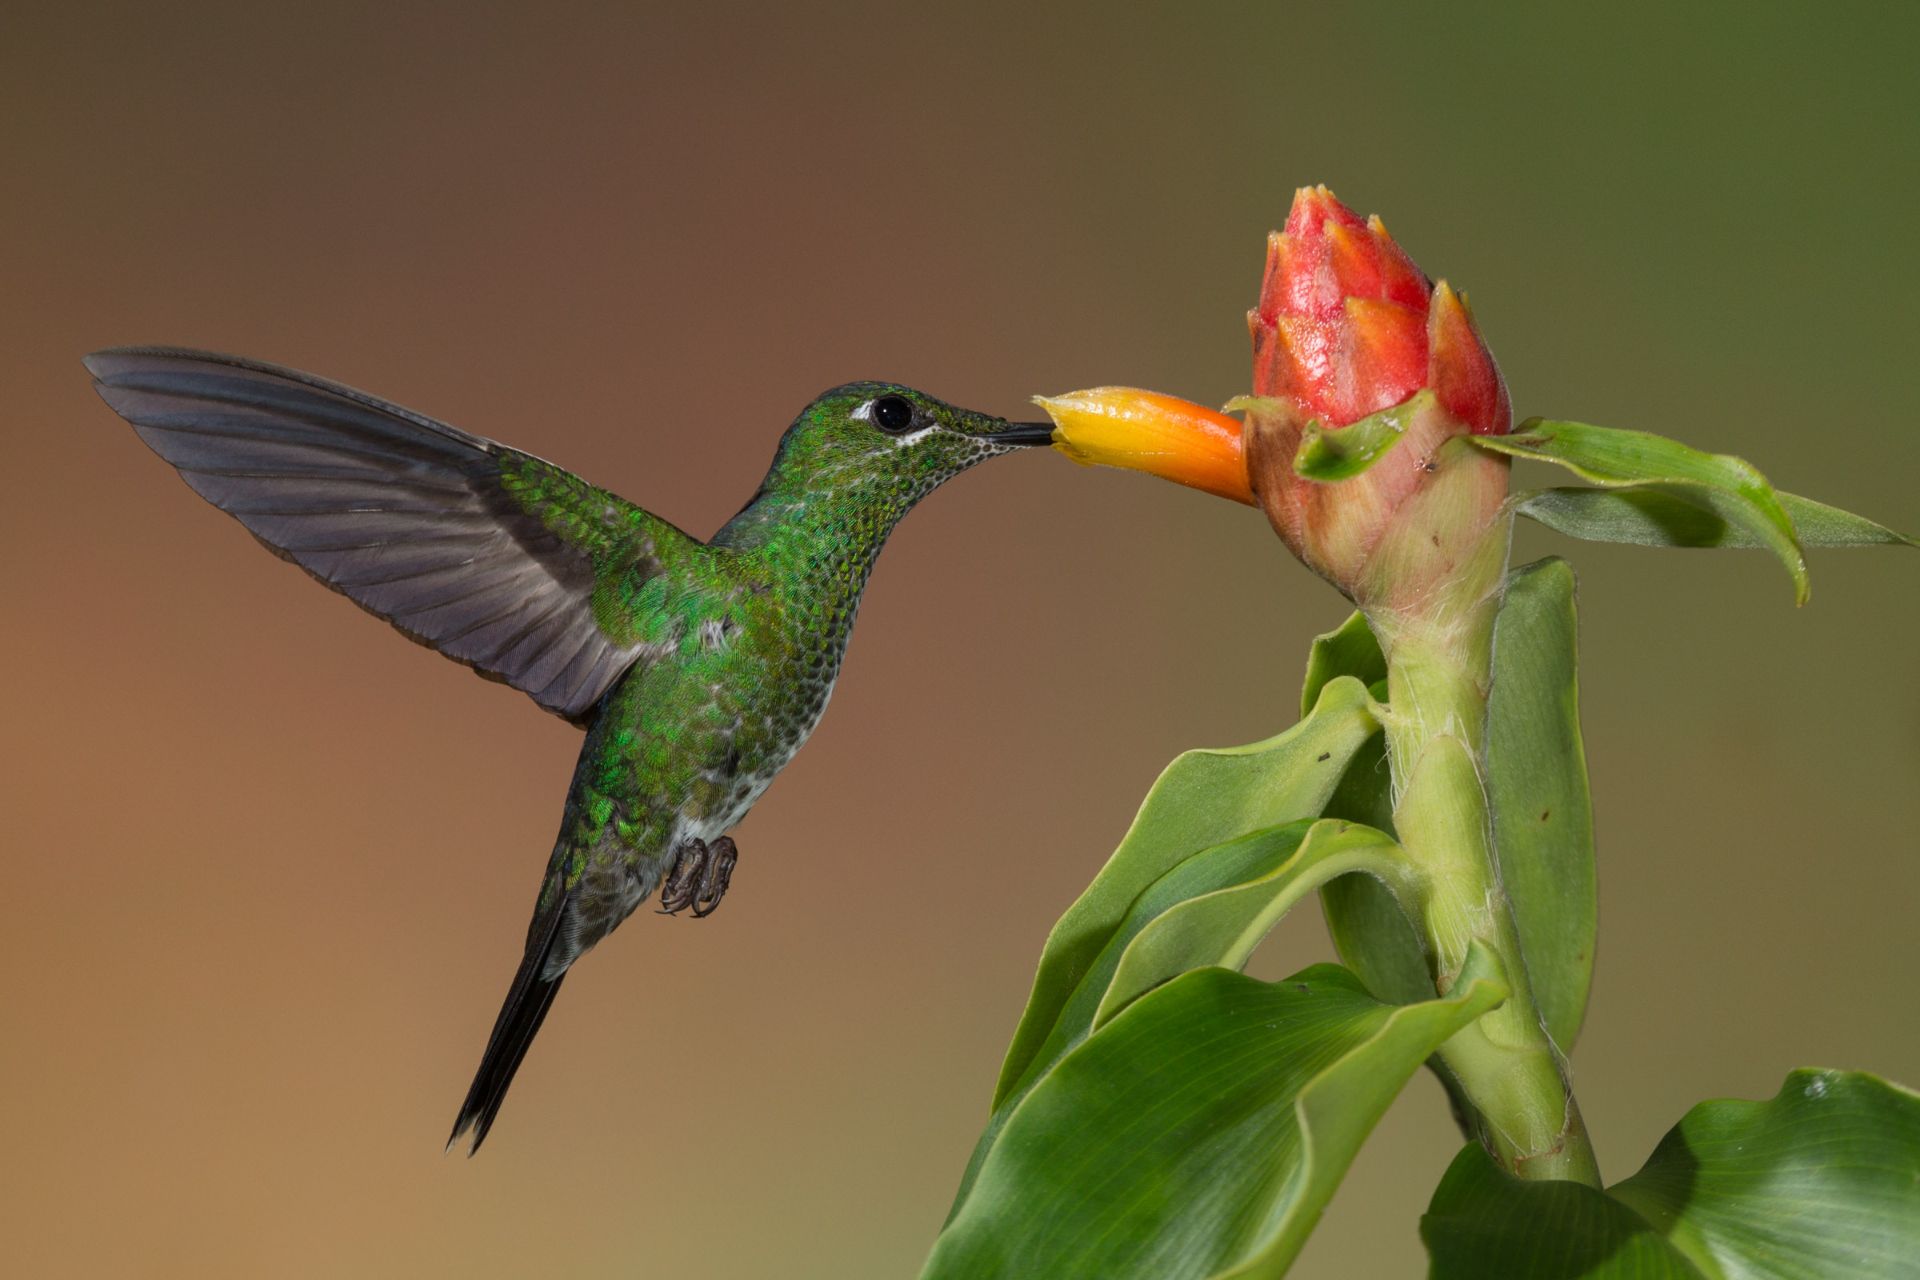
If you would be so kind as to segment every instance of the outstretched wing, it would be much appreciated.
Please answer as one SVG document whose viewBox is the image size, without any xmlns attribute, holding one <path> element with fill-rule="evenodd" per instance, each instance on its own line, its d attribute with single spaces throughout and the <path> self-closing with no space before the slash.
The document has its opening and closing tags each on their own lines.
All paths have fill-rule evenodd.
<svg viewBox="0 0 1920 1280">
<path fill-rule="evenodd" d="M 531 695 L 542 707 L 580 721 L 642 649 L 631 623 L 613 603 L 615 585 L 645 579 L 681 561 L 700 546 L 679 529 L 553 465 L 353 389 L 291 370 L 227 356 L 169 348 L 118 348 L 85 358 L 99 393 L 199 494 L 238 519 L 268 547 L 416 640 Z"/>
</svg>

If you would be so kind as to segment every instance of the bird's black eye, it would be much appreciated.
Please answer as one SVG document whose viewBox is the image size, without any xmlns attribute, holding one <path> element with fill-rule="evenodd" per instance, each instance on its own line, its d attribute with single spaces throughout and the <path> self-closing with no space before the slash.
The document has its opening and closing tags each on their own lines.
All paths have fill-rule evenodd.
<svg viewBox="0 0 1920 1280">
<path fill-rule="evenodd" d="M 912 424 L 915 414 L 909 400 L 897 395 L 887 395 L 872 402 L 871 420 L 883 431 L 895 434 L 903 432 Z"/>
</svg>

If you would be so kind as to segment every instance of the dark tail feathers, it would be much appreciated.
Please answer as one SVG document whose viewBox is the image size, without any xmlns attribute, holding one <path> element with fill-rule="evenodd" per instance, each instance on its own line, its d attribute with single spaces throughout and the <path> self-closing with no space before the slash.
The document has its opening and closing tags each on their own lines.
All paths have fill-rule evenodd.
<svg viewBox="0 0 1920 1280">
<path fill-rule="evenodd" d="M 498 1113 L 506 1093 L 565 976 L 564 972 L 550 981 L 542 976 L 560 931 L 559 924 L 566 914 L 565 899 L 554 904 L 546 920 L 538 924 L 492 1031 L 479 1068 L 464 1101 L 447 1144 L 449 1149 L 465 1134 L 472 1133 L 469 1156 L 479 1151 Z"/>
</svg>

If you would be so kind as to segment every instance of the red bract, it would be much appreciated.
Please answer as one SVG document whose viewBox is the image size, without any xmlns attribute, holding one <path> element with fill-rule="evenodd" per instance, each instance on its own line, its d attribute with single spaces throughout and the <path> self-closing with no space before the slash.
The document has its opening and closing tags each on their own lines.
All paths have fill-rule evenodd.
<svg viewBox="0 0 1920 1280">
<path fill-rule="evenodd" d="M 1291 401 L 1301 418 L 1337 428 L 1403 402 L 1423 388 L 1432 388 L 1449 416 L 1476 434 L 1505 434 L 1511 427 L 1511 408 L 1504 384 L 1463 300 L 1443 281 L 1435 287 L 1394 242 L 1377 216 L 1363 220 L 1321 186 L 1298 191 L 1284 231 L 1271 234 L 1259 304 L 1247 316 L 1254 345 L 1254 393 Z"/>
</svg>

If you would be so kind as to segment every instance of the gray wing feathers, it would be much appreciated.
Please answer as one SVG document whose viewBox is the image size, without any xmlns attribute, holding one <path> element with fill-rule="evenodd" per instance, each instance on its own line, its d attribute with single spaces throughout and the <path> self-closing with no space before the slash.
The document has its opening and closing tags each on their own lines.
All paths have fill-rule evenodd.
<svg viewBox="0 0 1920 1280">
<path fill-rule="evenodd" d="M 124 348 L 97 353 L 85 360 L 101 395 L 203 497 L 234 516 L 268 547 L 422 643 L 529 694 L 540 706 L 570 719 L 581 720 L 637 655 L 637 646 L 618 646 L 597 625 L 592 606 L 596 567 L 586 550 L 565 542 L 515 502 L 500 484 L 501 462 L 526 456 L 358 391 L 289 370 L 207 353 L 158 348 Z"/>
</svg>

